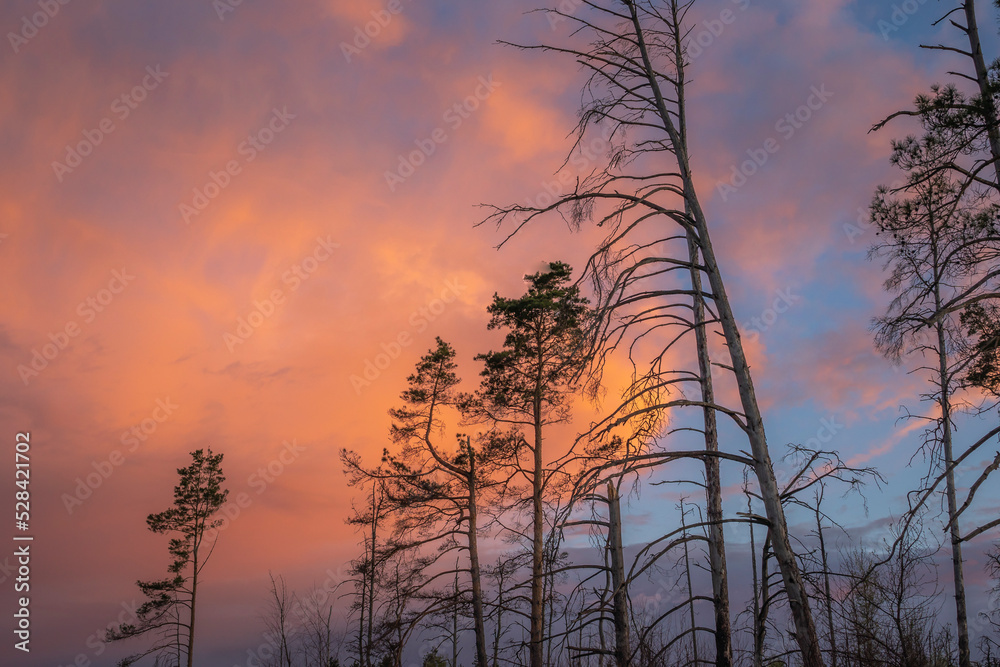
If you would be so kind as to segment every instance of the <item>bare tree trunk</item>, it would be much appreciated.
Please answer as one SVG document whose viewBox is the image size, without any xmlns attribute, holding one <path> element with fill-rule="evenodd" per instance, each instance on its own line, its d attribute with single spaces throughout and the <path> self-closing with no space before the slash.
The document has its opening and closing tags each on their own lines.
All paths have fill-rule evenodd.
<svg viewBox="0 0 1000 667">
<path fill-rule="evenodd" d="M 724 536 L 720 465 L 719 459 L 710 453 L 719 451 L 716 413 L 709 405 L 715 402 L 705 319 L 705 302 L 702 293 L 701 272 L 697 269 L 699 252 L 696 240 L 689 231 L 688 236 L 689 256 L 692 266 L 690 271 L 694 296 L 694 318 L 702 400 L 707 405 L 703 409 L 704 431 L 706 449 L 710 455 L 705 458 L 707 516 L 709 521 L 708 536 L 709 561 L 712 581 L 715 620 L 716 667 L 730 667 L 732 662 L 731 633 L 729 611 L 728 578 Z"/>
<path fill-rule="evenodd" d="M 503 567 L 503 563 L 498 563 L 498 589 L 497 606 L 496 625 L 493 639 L 491 667 L 496 667 L 499 663 L 499 655 L 500 641 L 502 636 L 503 610 L 504 601 L 503 596 L 503 588 L 504 584 Z"/>
<path fill-rule="evenodd" d="M 373 639 L 373 626 L 376 567 L 376 554 L 379 505 L 376 496 L 377 483 L 373 483 L 372 494 L 371 548 L 368 575 L 369 580 L 368 591 L 367 627 L 366 629 L 367 639 L 365 647 L 364 662 L 365 667 L 371 667 L 371 659 Z"/>
<path fill-rule="evenodd" d="M 459 644 L 458 639 L 459 634 L 458 629 L 458 623 L 459 609 L 458 605 L 459 589 L 458 573 L 459 567 L 459 562 L 456 558 L 454 585 L 454 594 L 455 598 L 453 608 L 451 636 L 452 644 L 452 654 L 451 667 L 458 667 Z"/>
<path fill-rule="evenodd" d="M 364 634 L 366 616 L 367 602 L 367 588 L 368 576 L 367 571 L 362 571 L 361 599 L 359 607 L 360 615 L 359 619 L 357 640 L 358 644 L 358 660 L 359 664 L 364 664 Z M 366 548 L 365 558 L 367 558 L 367 546 Z"/>
<path fill-rule="evenodd" d="M 472 595 L 473 616 L 476 644 L 476 661 L 477 667 L 488 667 L 488 657 L 487 652 L 480 564 L 478 546 L 478 505 L 475 460 L 474 453 L 467 440 L 467 447 L 470 464 L 468 482 L 469 495 L 468 538 Z"/>
<path fill-rule="evenodd" d="M 789 538 L 783 507 L 768 448 L 762 418 L 756 397 L 748 363 L 745 356 L 739 331 L 725 289 L 709 236 L 706 220 L 695 195 L 692 180 L 685 164 L 685 191 L 692 201 L 692 206 L 710 282 L 730 355 L 739 390 L 757 478 L 771 533 L 775 557 L 781 572 L 795 628 L 795 638 L 803 655 L 803 667 L 822 667 L 823 663 L 816 631 L 802 579 Z"/>
<path fill-rule="evenodd" d="M 182 629 L 183 625 L 181 619 L 180 611 L 178 610 L 174 612 L 176 621 L 175 626 L 175 643 L 176 663 L 178 666 L 182 664 L 182 649 L 184 645 L 182 641 Z"/>
<path fill-rule="evenodd" d="M 939 317 L 934 326 L 937 340 L 939 405 L 941 410 L 941 440 L 946 471 L 946 493 L 952 553 L 959 653 L 959 667 L 971 667 L 971 661 L 960 530 L 953 464 L 954 460 L 951 421 L 951 387 L 947 343 L 944 321 Z M 935 278 L 933 285 L 934 311 L 940 313 L 942 308 L 941 281 L 936 274 L 941 264 L 937 233 L 931 235 L 931 249 Z M 974 12 L 972 0 L 967 0 L 965 10 Z"/>
<path fill-rule="evenodd" d="M 692 645 L 693 664 L 696 666 L 700 664 L 698 645 L 697 627 L 694 601 L 694 596 L 689 555 L 689 544 L 687 540 L 686 523 L 686 514 L 684 506 L 684 501 L 682 498 L 681 503 L 681 513 L 682 535 L 684 539 L 684 563 L 687 587 Z"/>
<path fill-rule="evenodd" d="M 668 109 L 645 41 L 644 32 L 633 0 L 622 0 L 629 10 L 643 67 L 655 98 L 657 112 L 673 147 L 683 185 L 685 208 L 689 213 L 703 258 L 714 301 L 716 305 L 738 387 L 745 419 L 745 430 L 748 436 L 761 496 L 770 525 L 775 556 L 781 572 L 795 629 L 795 638 L 802 653 L 803 667 L 824 667 L 817 634 L 802 579 L 789 538 L 782 504 L 767 444 L 763 422 L 737 324 L 727 294 L 711 240 L 707 221 L 696 192 L 684 132 L 684 58 L 681 40 L 683 34 L 676 0 L 672 2 L 673 19 L 675 23 L 675 56 L 678 68 L 677 105 L 681 111 L 679 132 Z"/>
<path fill-rule="evenodd" d="M 544 613 L 543 606 L 543 578 L 544 574 L 543 551 L 543 485 L 542 428 L 541 397 L 540 390 L 536 392 L 534 412 L 534 445 L 533 449 L 534 467 L 532 479 L 533 525 L 530 615 L 530 667 L 544 667 L 543 656 Z M 542 384 L 542 378 L 538 377 L 536 386 L 540 388 Z M 540 375 L 542 366 L 540 362 L 538 369 Z"/>
<path fill-rule="evenodd" d="M 192 667 L 193 663 L 193 651 L 195 627 L 197 585 L 198 579 L 198 545 L 195 544 L 192 555 L 192 563 L 193 567 L 192 572 L 191 597 L 190 614 L 188 626 L 187 657 L 187 667 Z"/>
<path fill-rule="evenodd" d="M 278 647 L 278 664 L 283 667 L 292 667 L 292 660 L 288 628 L 288 615 L 291 602 L 287 587 L 281 574 L 277 581 L 269 571 L 271 586 L 270 590 L 273 604 L 273 609 L 266 620 L 266 625 L 276 636 Z"/>
<path fill-rule="evenodd" d="M 555 615 L 555 584 L 553 572 L 557 555 L 555 551 L 557 547 L 553 541 L 545 550 L 545 557 L 543 597 L 545 601 L 544 610 L 546 621 L 543 630 L 545 665 L 555 664 L 552 656 L 553 646 L 553 631 Z"/>
<path fill-rule="evenodd" d="M 597 624 L 600 653 L 598 657 L 598 663 L 600 667 L 603 667 L 604 663 L 604 657 L 607 651 L 607 639 L 605 635 L 605 625 L 602 621 Z M 606 602 L 604 598 L 605 593 L 601 592 L 601 608 L 603 609 Z"/>
<path fill-rule="evenodd" d="M 613 615 L 615 630 L 615 658 L 617 667 L 628 667 L 631 653 L 629 625 L 627 604 L 628 600 L 625 582 L 622 536 L 622 525 L 619 495 L 613 483 L 608 482 L 609 532 L 608 538 L 611 557 L 613 596 Z"/>
<path fill-rule="evenodd" d="M 959 667 L 971 667 L 971 661 L 963 562 L 956 493 L 955 476 L 952 466 L 954 461 L 953 452 L 952 433 L 950 421 L 950 391 L 948 379 L 948 364 L 943 323 L 939 321 L 936 326 L 937 330 L 940 382 L 940 399 L 942 427 L 942 442 L 945 466 L 947 470 L 946 491 L 951 540 L 955 598 L 957 617 L 957 629 L 959 652 Z M 936 300 L 940 302 L 937 286 L 935 292 Z"/>
<path fill-rule="evenodd" d="M 753 622 L 752 626 L 753 636 L 753 667 L 763 667 L 763 643 L 758 632 L 758 620 L 761 615 L 761 595 L 760 584 L 757 571 L 757 557 L 755 541 L 755 523 L 751 520 L 749 524 L 752 582 Z M 751 498 L 748 491 L 747 496 L 747 515 L 752 517 L 752 509 Z"/>
<path fill-rule="evenodd" d="M 769 550 L 772 542 L 772 532 L 768 529 L 763 543 L 760 562 L 760 599 L 759 614 L 755 621 L 755 645 L 760 665 L 763 665 L 767 627 L 767 621 L 770 609 L 770 578 L 768 571 Z"/>
<path fill-rule="evenodd" d="M 997 111 L 994 105 L 988 71 L 983 54 L 979 34 L 974 0 L 964 0 L 964 9 L 966 20 L 966 30 L 970 45 L 970 53 L 975 67 L 976 77 L 983 103 L 986 116 L 985 123 L 996 176 L 997 187 L 1000 188 L 1000 131 L 997 120 Z M 959 667 L 968 667 L 964 663 Z"/>
<path fill-rule="evenodd" d="M 832 667 L 837 667 L 837 644 L 834 625 L 832 595 L 831 590 L 830 573 L 822 523 L 821 519 L 820 504 L 822 500 L 822 491 L 817 494 L 815 514 L 824 582 L 824 590 L 829 638 L 832 659 L 831 663 Z"/>
</svg>

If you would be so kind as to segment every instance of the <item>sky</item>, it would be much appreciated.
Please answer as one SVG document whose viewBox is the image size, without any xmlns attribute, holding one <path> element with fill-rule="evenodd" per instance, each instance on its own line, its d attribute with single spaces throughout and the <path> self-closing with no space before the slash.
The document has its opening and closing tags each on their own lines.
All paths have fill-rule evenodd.
<svg viewBox="0 0 1000 667">
<path fill-rule="evenodd" d="M 526 0 L 497 3 L 396 0 L 303 0 L 280 4 L 251 0 L 8 0 L 0 8 L 5 44 L 0 45 L 0 301 L 0 423 L 12 458 L 18 431 L 31 433 L 31 654 L 12 649 L 13 546 L 0 551 L 3 629 L 0 663 L 26 665 L 109 664 L 118 651 L 97 640 L 139 597 L 134 581 L 162 576 L 167 564 L 165 539 L 145 530 L 145 517 L 170 505 L 177 469 L 197 447 L 223 452 L 230 493 L 248 500 L 228 521 L 203 580 L 199 656 L 203 664 L 244 664 L 261 639 L 268 570 L 299 588 L 339 581 L 359 539 L 344 522 L 352 502 L 337 456 L 342 447 L 376 458 L 387 441 L 388 415 L 414 363 L 440 336 L 457 347 L 463 377 L 476 377 L 475 354 L 499 343 L 485 328 L 491 296 L 521 294 L 523 275 L 556 258 L 579 266 L 599 235 L 587 227 L 576 234 L 556 219 L 531 226 L 498 250 L 503 234 L 482 221 L 482 204 L 534 201 L 555 187 L 578 111 L 581 73 L 572 61 L 497 45 L 569 39 L 569 26 L 528 10 L 557 4 Z M 870 126 L 946 77 L 956 62 L 916 46 L 958 39 L 938 18 L 939 2 L 705 0 L 693 15 L 690 109 L 693 164 L 731 296 L 743 326 L 775 459 L 787 443 L 820 439 L 852 463 L 877 466 L 888 483 L 869 492 L 870 514 L 845 499 L 843 520 L 875 541 L 921 473 L 918 425 L 898 421 L 904 405 L 918 410 L 922 379 L 878 357 L 867 325 L 886 305 L 880 265 L 865 260 L 874 232 L 859 220 L 877 184 L 896 179 L 888 161 L 890 139 L 909 131 L 905 123 L 871 134 Z M 653 530 L 648 502 L 675 497 L 659 486 L 633 500 L 634 544 Z M 997 20 L 986 2 L 979 21 L 988 56 L 997 53 Z M 971 549 L 967 576 L 981 586 L 981 555 Z M 961 421 L 959 437 L 986 430 L 987 419 Z M 741 181 L 733 171 L 750 158 L 766 159 Z"/>
</svg>

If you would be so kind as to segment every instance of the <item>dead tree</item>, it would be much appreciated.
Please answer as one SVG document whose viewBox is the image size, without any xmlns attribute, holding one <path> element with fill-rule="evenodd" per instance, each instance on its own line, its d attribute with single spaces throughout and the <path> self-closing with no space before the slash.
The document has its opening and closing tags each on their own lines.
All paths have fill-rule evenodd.
<svg viewBox="0 0 1000 667">
<path fill-rule="evenodd" d="M 723 519 L 720 461 L 716 456 L 705 456 L 705 478 L 706 506 L 709 525 L 707 530 L 710 573 L 712 578 L 713 602 L 715 617 L 715 667 L 730 667 L 732 663 L 732 647 L 727 569 Z M 717 416 L 712 406 L 715 402 L 714 384 L 712 380 L 712 367 L 708 344 L 708 333 L 711 323 L 706 316 L 705 299 L 703 293 L 701 272 L 693 268 L 699 264 L 700 252 L 695 238 L 689 231 L 688 240 L 693 306 L 693 317 L 697 354 L 703 417 L 705 447 L 707 452 L 714 453 L 719 451 Z"/>
<path fill-rule="evenodd" d="M 578 526 L 590 526 L 592 541 L 603 555 L 601 563 L 574 563 L 566 565 L 562 571 L 577 571 L 584 573 L 567 599 L 580 599 L 580 607 L 567 623 L 566 635 L 576 632 L 580 638 L 575 645 L 569 645 L 572 654 L 578 661 L 596 656 L 600 662 L 609 656 L 617 667 L 624 667 L 634 663 L 630 624 L 631 613 L 623 547 L 621 505 L 619 488 L 621 480 L 607 481 L 603 494 L 599 492 L 601 487 L 589 489 L 589 493 L 571 499 L 570 505 L 591 502 L 592 516 L 588 518 L 566 518 L 558 523 L 559 529 L 564 530 Z M 598 645 L 583 641 L 584 632 L 588 631 L 593 638 L 595 629 Z M 605 627 L 608 622 L 612 627 L 613 645 L 609 647 Z M 605 584 L 598 586 L 592 584 L 603 580 Z M 605 508 L 598 513 L 598 507 Z"/>
<path fill-rule="evenodd" d="M 293 593 L 289 591 L 283 577 L 274 578 L 273 574 L 269 573 L 270 582 L 269 597 L 269 606 L 265 616 L 265 625 L 277 644 L 277 667 L 292 667 L 292 657 L 297 629 L 293 626 L 292 611 L 296 603 Z"/>
<path fill-rule="evenodd" d="M 816 524 L 816 534 L 819 544 L 819 548 L 824 604 L 826 613 L 828 640 L 830 645 L 831 663 L 832 667 L 837 667 L 838 659 L 837 637 L 834 622 L 833 598 L 831 584 L 831 573 L 830 564 L 824 531 L 823 515 L 821 508 L 825 490 L 825 486 L 821 485 L 814 495 L 814 516 Z"/>
<path fill-rule="evenodd" d="M 608 547 L 610 552 L 613 598 L 613 613 L 615 633 L 615 658 L 617 667 L 628 667 L 631 655 L 629 623 L 628 599 L 625 579 L 620 498 L 616 486 L 609 482 L 607 488 L 609 522 L 608 531 Z"/>
<path fill-rule="evenodd" d="M 495 582 L 493 587 L 496 592 L 496 596 L 489 604 L 494 630 L 491 647 L 490 666 L 496 666 L 500 664 L 501 645 L 510 629 L 504 622 L 505 614 L 509 609 L 510 581 L 520 566 L 515 557 L 505 557 L 501 556 L 495 566 L 487 567 L 486 575 Z"/>
<path fill-rule="evenodd" d="M 698 648 L 698 637 L 696 631 L 697 627 L 695 605 L 695 596 L 692 582 L 690 556 L 689 551 L 689 542 L 685 540 L 683 544 L 683 558 L 687 592 L 690 622 L 692 646 L 693 665 L 697 666 L 700 662 Z M 680 505 L 681 525 L 683 538 L 687 538 L 686 513 L 684 500 L 682 497 Z"/>
<path fill-rule="evenodd" d="M 922 527 L 914 523 L 906 533 L 898 533 L 886 541 L 884 558 L 876 552 L 858 547 L 846 556 L 844 578 L 852 583 L 839 605 L 840 631 L 843 648 L 841 652 L 842 662 L 852 666 L 921 667 L 955 663 L 950 634 L 936 622 L 941 610 L 933 555 L 937 547 L 926 543 L 922 535 Z"/>
<path fill-rule="evenodd" d="M 336 626 L 334 619 L 334 604 L 337 592 L 344 581 L 340 581 L 331 589 L 328 584 L 321 587 L 314 587 L 295 603 L 293 610 L 300 626 L 301 650 L 307 665 L 318 665 L 322 667 L 332 667 L 339 658 L 344 637 Z"/>
<path fill-rule="evenodd" d="M 571 12 L 551 10 L 556 16 L 579 27 L 572 34 L 586 44 L 521 46 L 561 54 L 574 58 L 591 76 L 584 85 L 584 103 L 576 133 L 579 144 L 604 127 L 613 147 L 607 161 L 578 179 L 572 191 L 556 197 L 550 204 L 496 207 L 486 221 L 514 224 L 507 238 L 540 216 L 558 212 L 576 226 L 592 219 L 610 231 L 587 265 L 586 273 L 597 293 L 598 322 L 592 332 L 594 377 L 599 377 L 605 362 L 621 343 L 626 348 L 654 332 L 668 334 L 664 350 L 635 375 L 620 407 L 611 413 L 603 425 L 611 426 L 683 406 L 708 407 L 731 418 L 747 437 L 754 470 L 773 535 L 775 557 L 781 571 L 798 642 L 806 667 L 823 665 L 818 638 L 787 528 L 752 376 L 712 242 L 709 223 L 696 190 L 687 138 L 688 112 L 686 104 L 687 60 L 684 52 L 685 20 L 691 1 L 646 2 L 611 0 L 585 3 Z M 666 395 L 670 390 L 699 385 L 705 375 L 695 370 L 672 371 L 662 363 L 678 338 L 700 327 L 694 318 L 683 315 L 695 293 L 703 297 L 724 338 L 729 359 L 724 367 L 739 392 L 739 408 Z M 705 278 L 702 290 L 662 283 L 677 271 L 698 272 Z M 688 250 L 689 238 L 698 248 L 699 258 L 696 263 Z"/>
</svg>

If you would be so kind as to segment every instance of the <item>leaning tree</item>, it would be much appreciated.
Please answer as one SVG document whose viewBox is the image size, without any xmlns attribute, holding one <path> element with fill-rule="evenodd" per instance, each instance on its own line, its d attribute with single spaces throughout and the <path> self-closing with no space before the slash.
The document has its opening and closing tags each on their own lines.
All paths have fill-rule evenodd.
<svg viewBox="0 0 1000 667">
<path fill-rule="evenodd" d="M 192 464 L 177 470 L 180 480 L 174 490 L 174 505 L 167 510 L 149 515 L 146 520 L 148 528 L 154 533 L 175 535 L 170 540 L 168 550 L 172 559 L 168 568 L 169 576 L 163 579 L 136 582 L 147 600 L 136 610 L 137 622 L 118 625 L 107 632 L 107 641 L 118 641 L 148 635 L 156 637 L 151 646 L 142 652 L 127 657 L 119 663 L 122 667 L 133 664 L 147 655 L 170 656 L 179 665 L 183 662 L 189 667 L 193 664 L 197 596 L 200 576 L 214 549 L 218 536 L 214 529 L 221 525 L 221 519 L 212 519 L 226 501 L 229 492 L 222 487 L 225 480 L 221 467 L 223 455 L 200 449 L 191 453 Z"/>
<path fill-rule="evenodd" d="M 564 22 L 573 27 L 564 43 L 513 46 L 565 56 L 577 62 L 587 72 L 574 149 L 600 135 L 611 145 L 604 160 L 582 160 L 586 166 L 566 190 L 549 200 L 495 207 L 486 220 L 508 231 L 503 243 L 536 219 L 559 215 L 576 227 L 590 222 L 607 231 L 583 271 L 593 286 L 597 316 L 590 330 L 592 378 L 599 379 L 604 366 L 616 351 L 624 348 L 635 372 L 620 404 L 593 432 L 631 423 L 654 437 L 662 430 L 668 411 L 686 406 L 726 416 L 746 438 L 755 475 L 804 664 L 813 667 L 823 662 L 808 598 L 789 535 L 750 367 L 712 238 L 713 230 L 697 190 L 688 134 L 690 118 L 687 97 L 690 60 L 686 53 L 688 14 L 695 0 L 589 0 L 549 11 L 554 23 Z M 728 604 L 726 599 L 718 479 L 712 464 L 708 468 L 714 595 L 716 611 L 717 664 L 728 665 Z M 712 367 L 725 373 L 739 398 L 739 405 L 722 405 L 709 383 Z M 704 461 L 721 459 L 714 421 L 704 420 L 704 449 L 691 455 Z M 710 359 L 702 332 L 718 331 L 725 344 L 725 359 Z M 679 367 L 679 357 L 686 344 L 690 363 Z"/>
</svg>

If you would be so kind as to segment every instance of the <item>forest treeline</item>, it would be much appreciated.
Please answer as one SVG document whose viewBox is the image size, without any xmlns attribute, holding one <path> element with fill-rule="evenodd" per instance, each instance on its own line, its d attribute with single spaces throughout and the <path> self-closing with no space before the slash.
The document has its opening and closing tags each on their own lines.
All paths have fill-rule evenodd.
<svg viewBox="0 0 1000 667">
<path fill-rule="evenodd" d="M 880 137 L 896 127 L 914 132 L 891 140 L 891 162 L 903 175 L 894 187 L 872 185 L 870 259 L 884 265 L 889 306 L 871 322 L 875 348 L 926 384 L 906 407 L 921 436 L 907 445 L 919 478 L 899 516 L 877 516 L 884 534 L 864 545 L 829 509 L 833 499 L 887 484 L 876 469 L 851 466 L 835 450 L 771 442 L 725 276 L 733 272 L 712 244 L 718 225 L 704 209 L 689 138 L 690 49 L 695 0 L 582 0 L 546 9 L 549 19 L 572 26 L 556 44 L 509 44 L 511 48 L 575 61 L 585 74 L 573 149 L 599 134 L 609 150 L 546 200 L 491 207 L 481 224 L 497 225 L 504 244 L 529 225 L 563 222 L 604 232 L 582 267 L 555 261 L 526 278 L 524 294 L 493 297 L 488 328 L 504 341 L 496 351 L 458 350 L 441 338 L 420 358 L 389 415 L 392 425 L 382 456 L 374 461 L 344 449 L 340 459 L 356 500 L 349 524 L 357 530 L 359 551 L 335 586 L 296 595 L 280 576 L 271 578 L 266 651 L 250 656 L 262 665 L 371 667 L 434 666 L 658 665 L 892 667 L 995 667 L 1000 624 L 996 590 L 990 608 L 970 608 L 966 581 L 1000 578 L 1000 550 L 979 544 L 989 556 L 987 571 L 970 574 L 962 549 L 996 535 L 995 454 L 1000 373 L 1000 63 L 984 58 L 973 0 L 942 0 L 938 24 L 950 26 L 953 42 L 925 47 L 964 62 L 907 107 L 874 124 Z M 116 640 L 152 633 L 158 640 L 134 659 L 153 654 L 164 664 L 193 664 L 196 588 L 215 539 L 208 538 L 222 502 L 221 456 L 197 451 L 175 494 L 175 508 L 148 518 L 151 531 L 172 533 L 170 578 L 139 584 L 148 599 L 137 623 L 109 633 Z M 658 484 L 669 484 L 681 501 L 677 513 L 643 504 Z M 459 361 L 473 356 L 480 376 L 459 378 Z M 723 476 L 744 480 L 740 491 L 723 484 Z M 583 405 L 597 418 L 573 421 Z"/>
</svg>

